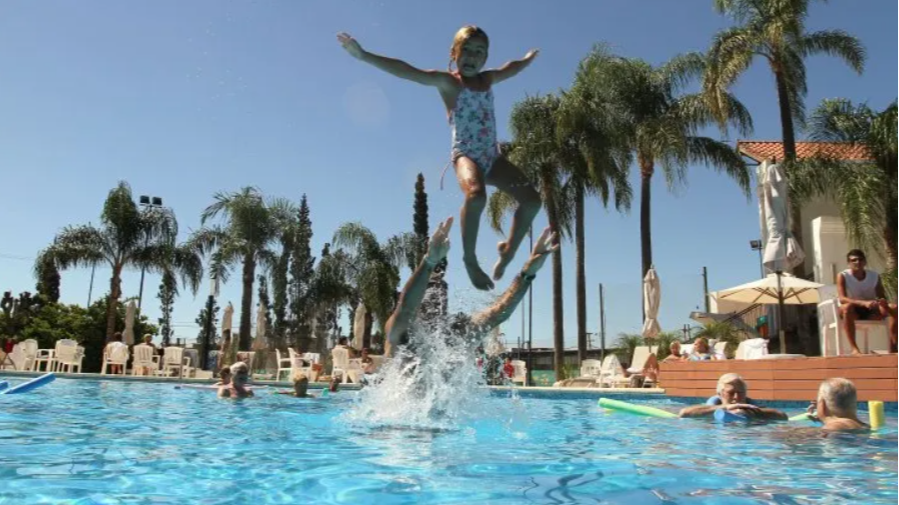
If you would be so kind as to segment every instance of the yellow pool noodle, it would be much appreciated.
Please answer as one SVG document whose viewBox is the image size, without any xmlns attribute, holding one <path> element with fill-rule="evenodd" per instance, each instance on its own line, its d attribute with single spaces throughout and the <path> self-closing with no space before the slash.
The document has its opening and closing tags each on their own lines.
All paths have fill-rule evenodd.
<svg viewBox="0 0 899 505">
<path fill-rule="evenodd" d="M 869 416 L 869 422 L 872 429 L 880 429 L 884 424 L 884 405 L 882 401 L 872 401 L 874 400 L 868 402 Z"/>
</svg>

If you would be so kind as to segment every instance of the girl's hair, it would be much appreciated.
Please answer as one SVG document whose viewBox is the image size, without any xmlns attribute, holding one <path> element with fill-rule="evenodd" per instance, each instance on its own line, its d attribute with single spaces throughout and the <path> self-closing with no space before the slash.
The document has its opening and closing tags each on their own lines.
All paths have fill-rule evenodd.
<svg viewBox="0 0 899 505">
<path fill-rule="evenodd" d="M 479 38 L 483 40 L 489 48 L 489 38 L 484 30 L 474 25 L 467 25 L 458 30 L 454 37 L 453 43 L 451 47 L 450 60 L 447 70 L 451 70 L 453 64 L 459 52 L 464 44 L 469 40 L 473 38 Z"/>
</svg>

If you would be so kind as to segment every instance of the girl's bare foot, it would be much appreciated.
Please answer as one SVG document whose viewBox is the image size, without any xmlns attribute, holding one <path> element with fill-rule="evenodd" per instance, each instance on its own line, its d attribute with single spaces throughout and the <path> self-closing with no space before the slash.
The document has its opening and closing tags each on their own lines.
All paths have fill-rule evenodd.
<svg viewBox="0 0 899 505">
<path fill-rule="evenodd" d="M 853 348 L 851 352 L 851 355 L 855 356 L 856 355 L 860 355 L 864 354 L 857 348 Z"/>
<path fill-rule="evenodd" d="M 482 270 L 478 263 L 476 258 L 470 259 L 463 259 L 467 271 L 473 286 L 477 289 L 486 291 L 494 289 L 494 285 L 487 274 Z"/>
<path fill-rule="evenodd" d="M 498 245 L 499 258 L 494 266 L 493 275 L 493 280 L 499 280 L 503 277 L 506 268 L 513 258 L 514 256 L 514 252 L 510 250 L 508 242 L 502 240 Z"/>
</svg>

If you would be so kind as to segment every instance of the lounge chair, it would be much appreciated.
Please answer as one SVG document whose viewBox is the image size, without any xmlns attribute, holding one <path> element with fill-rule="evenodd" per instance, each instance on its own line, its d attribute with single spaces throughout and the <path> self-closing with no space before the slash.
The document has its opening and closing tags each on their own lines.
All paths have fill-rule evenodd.
<svg viewBox="0 0 899 505">
<path fill-rule="evenodd" d="M 735 354 L 735 358 L 739 360 L 743 360 L 762 359 L 768 356 L 768 341 L 762 338 L 757 338 L 753 339 L 748 339 L 741 342 L 738 347 Z"/>
<path fill-rule="evenodd" d="M 601 387 L 615 387 L 616 383 L 620 383 L 623 381 L 626 385 L 628 381 L 623 372 L 623 369 L 617 356 L 610 353 L 603 359 L 598 376 L 595 383 Z"/>
<path fill-rule="evenodd" d="M 132 375 L 155 375 L 160 368 L 160 358 L 156 353 L 156 349 L 150 345 L 141 344 L 134 346 L 134 359 L 132 365 Z M 146 373 L 148 370 L 149 374 Z"/>
<path fill-rule="evenodd" d="M 69 339 L 63 339 L 57 341 L 52 360 L 52 365 L 53 371 L 72 373 L 80 373 L 84 355 L 84 348 L 78 345 L 76 341 Z"/>
<path fill-rule="evenodd" d="M 581 361 L 580 374 L 581 377 L 596 378 L 598 379 L 601 375 L 602 368 L 603 362 L 599 360 L 589 359 Z"/>
<path fill-rule="evenodd" d="M 653 356 L 658 347 L 642 346 L 637 346 L 634 351 L 630 366 L 627 370 L 629 376 L 617 379 L 613 383 L 613 387 L 625 387 L 629 386 L 631 377 L 642 377 L 644 380 L 644 386 L 652 382 L 651 378 L 645 377 L 643 373 L 645 366 L 651 355 Z"/>
<path fill-rule="evenodd" d="M 121 366 L 121 375 L 125 375 L 127 363 L 130 357 L 130 353 L 127 345 L 123 344 L 115 346 L 107 345 L 104 350 L 102 366 L 101 367 L 101 374 L 106 376 L 108 367 L 116 365 Z"/>
</svg>

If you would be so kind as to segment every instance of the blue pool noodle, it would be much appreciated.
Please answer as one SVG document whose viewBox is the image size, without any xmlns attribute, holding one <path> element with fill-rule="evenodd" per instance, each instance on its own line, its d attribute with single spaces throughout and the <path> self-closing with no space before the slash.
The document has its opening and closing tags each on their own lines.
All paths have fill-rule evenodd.
<svg viewBox="0 0 899 505">
<path fill-rule="evenodd" d="M 744 422 L 749 419 L 745 416 L 733 413 L 724 409 L 719 409 L 714 412 L 714 416 L 715 420 L 722 423 L 735 422 Z"/>
<path fill-rule="evenodd" d="M 46 374 L 4 391 L 0 394 L 19 394 L 31 391 L 45 385 L 55 380 L 55 374 L 53 373 Z"/>
<path fill-rule="evenodd" d="M 0 392 L 4 391 L 4 390 L 8 389 L 9 385 L 9 383 L 5 381 L 0 381 Z"/>
</svg>

